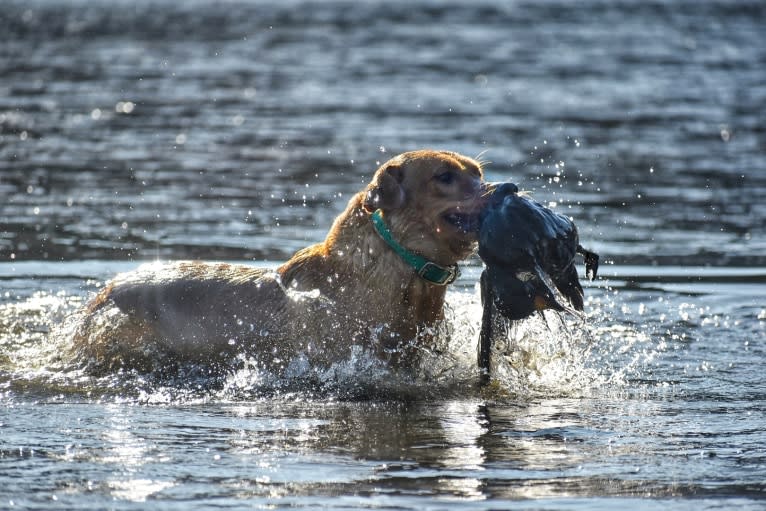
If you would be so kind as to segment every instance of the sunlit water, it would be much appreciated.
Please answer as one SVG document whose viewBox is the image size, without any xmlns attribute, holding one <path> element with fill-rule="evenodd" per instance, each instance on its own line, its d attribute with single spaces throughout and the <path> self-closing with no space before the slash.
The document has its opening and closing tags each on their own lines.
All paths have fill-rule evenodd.
<svg viewBox="0 0 766 511">
<path fill-rule="evenodd" d="M 761 2 L 353 2 L 195 2 L 10 0 L 0 13 L 0 509 L 227 509 L 271 507 L 421 509 L 463 508 L 574 509 L 763 509 L 766 505 L 766 160 L 766 80 L 766 6 Z M 205 258 L 269 266 L 322 237 L 349 197 L 366 183 L 377 163 L 401 151 L 425 147 L 452 149 L 488 160 L 487 178 L 515 181 L 538 200 L 575 217 L 583 242 L 606 260 L 598 281 L 587 284 L 584 317 L 544 315 L 513 326 L 494 352 L 495 380 L 487 389 L 477 386 L 476 352 L 481 306 L 476 286 L 481 264 L 474 257 L 448 295 L 447 319 L 439 330 L 441 340 L 415 375 L 395 374 L 364 351 L 321 371 L 296 359 L 287 375 L 276 377 L 243 357 L 239 368 L 221 377 L 192 366 L 173 376 L 122 373 L 98 378 L 84 373 L 68 354 L 67 320 L 110 276 L 154 259 Z"/>
<path fill-rule="evenodd" d="M 475 385 L 476 343 L 481 312 L 478 294 L 472 283 L 478 268 L 469 268 L 458 289 L 450 293 L 448 330 L 454 339 L 440 348 L 424 378 L 399 379 L 363 353 L 326 371 L 278 378 L 247 364 L 225 377 L 207 377 L 195 370 L 170 379 L 129 373 L 96 379 L 78 371 L 61 354 L 63 340 L 51 335 L 104 277 L 125 268 L 125 263 L 56 263 L 0 264 L 0 278 L 10 291 L 0 310 L 2 339 L 0 477 L 4 481 L 2 496 L 20 508 L 51 505 L 131 507 L 131 503 L 149 501 L 166 507 L 191 508 L 272 505 L 315 507 L 441 507 L 457 501 L 465 505 L 589 509 L 601 498 L 612 497 L 601 505 L 652 508 L 693 498 L 688 508 L 725 506 L 761 508 L 764 496 L 766 388 L 762 374 L 766 354 L 764 343 L 766 271 L 745 269 L 606 267 L 604 280 L 588 288 L 588 317 L 533 319 L 516 328 L 502 349 L 501 369 L 488 390 Z"/>
</svg>

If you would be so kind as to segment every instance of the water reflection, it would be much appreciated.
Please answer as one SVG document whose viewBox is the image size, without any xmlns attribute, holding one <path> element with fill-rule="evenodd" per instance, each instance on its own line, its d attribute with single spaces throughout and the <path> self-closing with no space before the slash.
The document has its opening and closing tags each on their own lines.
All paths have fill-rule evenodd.
<svg viewBox="0 0 766 511">
<path fill-rule="evenodd" d="M 148 479 L 116 479 L 106 483 L 113 497 L 117 499 L 138 502 L 144 502 L 151 496 L 178 484 L 170 481 L 160 481 Z"/>
<path fill-rule="evenodd" d="M 484 406 L 478 403 L 462 402 L 449 402 L 444 405 L 440 411 L 440 425 L 446 442 L 442 462 L 445 467 L 464 470 L 480 470 L 486 459 L 486 454 L 479 442 L 480 438 L 488 431 L 488 421 L 485 415 L 486 410 Z"/>
<path fill-rule="evenodd" d="M 92 461 L 109 466 L 115 477 L 104 482 L 105 489 L 116 499 L 143 502 L 153 495 L 176 485 L 175 481 L 167 479 L 151 479 L 142 477 L 145 465 L 167 463 L 171 461 L 170 457 L 142 436 L 150 432 L 142 430 L 142 425 L 134 420 L 135 411 L 123 406 L 110 406 L 105 409 L 107 416 L 101 442 L 104 451 L 95 455 Z"/>
<path fill-rule="evenodd" d="M 237 485 L 249 495 L 283 496 L 287 479 L 292 496 L 314 494 L 331 495 L 345 492 L 350 484 L 363 493 L 391 492 L 402 494 L 426 491 L 445 500 L 525 499 L 529 498 L 602 495 L 625 496 L 674 496 L 699 491 L 698 487 L 657 480 L 646 454 L 657 449 L 640 429 L 654 422 L 664 409 L 636 402 L 619 423 L 599 423 L 599 417 L 620 412 L 611 408 L 625 406 L 620 401 L 606 402 L 598 409 L 574 399 L 556 399 L 511 406 L 498 406 L 468 401 L 456 401 L 439 404 L 328 404 L 318 407 L 307 404 L 281 406 L 268 412 L 265 407 L 246 407 L 231 411 L 251 421 L 250 431 L 230 436 L 230 454 L 250 464 L 259 475 Z M 296 467 L 306 465 L 315 467 L 310 473 Z"/>
<path fill-rule="evenodd" d="M 136 427 L 131 419 L 132 413 L 126 414 L 124 407 L 116 406 L 106 408 L 107 419 L 102 437 L 104 445 L 104 452 L 98 458 L 100 462 L 116 465 L 126 472 L 134 471 L 148 461 L 149 448 L 145 439 L 136 435 L 133 431 Z"/>
</svg>

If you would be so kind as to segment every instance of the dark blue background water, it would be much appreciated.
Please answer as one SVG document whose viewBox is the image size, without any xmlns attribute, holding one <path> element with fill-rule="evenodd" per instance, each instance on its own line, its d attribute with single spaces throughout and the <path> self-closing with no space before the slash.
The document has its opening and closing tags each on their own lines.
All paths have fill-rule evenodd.
<svg viewBox="0 0 766 511">
<path fill-rule="evenodd" d="M 0 463 L 0 508 L 34 509 L 247 508 L 266 506 L 433 509 L 450 507 L 544 509 L 645 509 L 764 508 L 766 499 L 766 339 L 766 5 L 761 1 L 693 1 L 327 2 L 4 0 L 0 9 Z M 534 362 L 504 393 L 489 395 L 453 388 L 443 396 L 376 399 L 275 390 L 255 372 L 238 373 L 223 382 L 159 382 L 123 375 L 98 380 L 68 369 L 59 356 L 63 340 L 50 332 L 109 276 L 147 260 L 189 258 L 276 261 L 323 237 L 333 218 L 381 162 L 400 152 L 425 147 L 454 150 L 489 160 L 488 179 L 516 181 L 538 200 L 575 217 L 584 242 L 605 257 L 604 280 L 587 287 L 589 319 L 570 336 L 541 326 L 528 346 Z M 480 268 L 475 258 L 449 297 L 457 354 L 473 354 L 480 305 L 473 285 Z"/>
<path fill-rule="evenodd" d="M 766 185 L 766 43 L 763 2 L 245 2 L 6 2 L 0 18 L 0 168 L 4 232 L 0 258 L 47 259 L 186 257 L 284 258 L 307 240 L 319 239 L 350 193 L 357 191 L 380 162 L 404 150 L 425 147 L 448 148 L 474 156 L 484 151 L 490 178 L 516 181 L 545 201 L 555 201 L 582 224 L 589 242 L 617 262 L 763 265 Z"/>
</svg>

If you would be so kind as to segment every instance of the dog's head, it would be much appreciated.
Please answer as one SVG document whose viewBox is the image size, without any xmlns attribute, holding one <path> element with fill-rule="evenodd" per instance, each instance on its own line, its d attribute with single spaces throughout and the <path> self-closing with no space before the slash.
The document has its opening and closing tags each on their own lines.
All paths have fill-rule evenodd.
<svg viewBox="0 0 766 511">
<path fill-rule="evenodd" d="M 393 234 L 403 246 L 441 264 L 451 264 L 468 256 L 474 250 L 478 239 L 479 215 L 485 204 L 487 195 L 480 162 L 453 152 L 423 150 L 404 153 L 386 162 L 379 168 L 364 193 L 363 206 L 369 213 L 381 208 Z"/>
</svg>

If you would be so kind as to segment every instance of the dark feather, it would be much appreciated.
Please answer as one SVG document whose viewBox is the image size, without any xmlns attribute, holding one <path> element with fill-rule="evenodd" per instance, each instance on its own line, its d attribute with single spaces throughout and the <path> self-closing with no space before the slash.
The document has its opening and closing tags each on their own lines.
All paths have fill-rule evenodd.
<svg viewBox="0 0 766 511">
<path fill-rule="evenodd" d="M 509 182 L 496 186 L 482 215 L 479 239 L 479 255 L 487 266 L 481 277 L 482 299 L 484 310 L 479 352 L 479 366 L 487 372 L 489 368 L 489 352 L 491 345 L 492 312 L 496 311 L 508 320 L 521 320 L 542 309 L 567 310 L 556 297 L 560 293 L 578 312 L 584 309 L 584 295 L 575 264 L 575 257 L 578 253 L 584 256 L 587 277 L 594 279 L 598 269 L 598 255 L 580 246 L 576 226 L 568 217 L 558 214 L 518 192 L 517 186 Z"/>
</svg>

